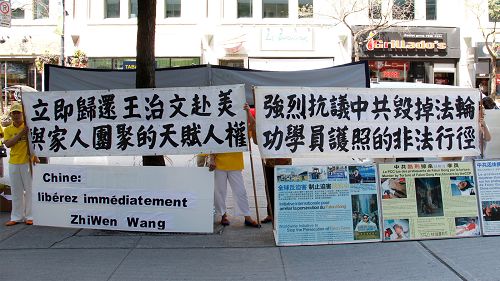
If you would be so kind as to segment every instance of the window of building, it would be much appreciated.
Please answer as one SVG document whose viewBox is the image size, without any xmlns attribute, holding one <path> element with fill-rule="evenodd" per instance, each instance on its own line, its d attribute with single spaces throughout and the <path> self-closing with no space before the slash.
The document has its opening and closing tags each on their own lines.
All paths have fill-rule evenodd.
<svg viewBox="0 0 500 281">
<path fill-rule="evenodd" d="M 301 18 L 312 18 L 313 16 L 313 0 L 299 0 L 298 3 L 298 17 Z"/>
<path fill-rule="evenodd" d="M 426 0 L 426 19 L 429 20 L 436 20 L 437 18 L 436 4 L 436 0 Z"/>
<path fill-rule="evenodd" d="M 241 59 L 220 59 L 219 61 L 219 65 L 221 66 L 236 67 L 240 68 L 244 68 L 244 61 Z"/>
<path fill-rule="evenodd" d="M 105 18 L 119 18 L 120 16 L 120 0 L 106 0 L 105 3 Z"/>
<path fill-rule="evenodd" d="M 498 0 L 496 1 L 488 1 L 488 7 L 489 21 L 492 22 L 500 22 L 500 1 Z"/>
<path fill-rule="evenodd" d="M 129 3 L 129 18 L 135 18 L 137 17 L 138 7 L 138 0 L 130 0 Z"/>
<path fill-rule="evenodd" d="M 237 3 L 237 17 L 240 18 L 250 18 L 253 16 L 252 1 L 253 0 L 238 0 Z"/>
<path fill-rule="evenodd" d="M 166 18 L 181 17 L 181 0 L 165 0 L 165 16 Z"/>
<path fill-rule="evenodd" d="M 49 0 L 38 0 L 33 2 L 33 18 L 36 19 L 45 19 L 49 17 Z"/>
<path fill-rule="evenodd" d="M 263 18 L 288 18 L 288 0 L 262 0 Z"/>
<path fill-rule="evenodd" d="M 410 20 L 414 19 L 415 15 L 414 4 L 414 0 L 394 0 L 392 10 L 392 15 L 393 19 L 404 20 Z"/>
<path fill-rule="evenodd" d="M 369 17 L 372 19 L 381 19 L 381 15 L 382 5 L 381 0 L 371 0 L 369 4 Z"/>
</svg>

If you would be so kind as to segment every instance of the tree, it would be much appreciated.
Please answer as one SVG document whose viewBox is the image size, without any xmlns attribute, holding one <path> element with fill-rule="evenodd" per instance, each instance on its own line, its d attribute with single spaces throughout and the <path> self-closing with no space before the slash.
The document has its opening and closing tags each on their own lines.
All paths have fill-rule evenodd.
<svg viewBox="0 0 500 281">
<path fill-rule="evenodd" d="M 353 61 L 359 61 L 362 48 L 372 37 L 369 35 L 374 35 L 381 31 L 385 30 L 391 27 L 400 26 L 400 24 L 414 19 L 414 0 L 399 1 L 369 0 L 346 0 L 340 1 L 334 0 L 330 0 L 332 12 L 323 16 L 331 18 L 335 21 L 334 25 L 342 25 L 349 30 L 353 44 Z M 360 25 L 360 19 L 368 18 L 365 24 Z"/>
<path fill-rule="evenodd" d="M 137 31 L 136 68 L 136 88 L 155 88 L 155 44 L 156 0 L 152 0 L 148 1 L 138 1 Z M 163 156 L 143 156 L 143 166 L 164 166 L 165 162 Z"/>
<path fill-rule="evenodd" d="M 468 2 L 468 3 L 472 12 L 475 16 L 483 39 L 488 53 L 490 56 L 490 66 L 491 70 L 490 77 L 490 95 L 494 100 L 496 97 L 496 92 L 497 88 L 496 81 L 497 67 L 497 62 L 500 57 L 500 44 L 496 37 L 500 35 L 500 30 L 497 26 L 498 22 L 500 22 L 500 0 L 488 0 L 487 7 L 483 6 L 484 1 L 472 0 Z M 483 20 L 488 17 L 487 21 Z"/>
</svg>

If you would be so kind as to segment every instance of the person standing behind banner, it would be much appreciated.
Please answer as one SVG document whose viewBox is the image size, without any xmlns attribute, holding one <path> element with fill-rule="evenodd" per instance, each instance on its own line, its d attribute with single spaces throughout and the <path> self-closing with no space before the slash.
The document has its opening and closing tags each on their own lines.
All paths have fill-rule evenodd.
<svg viewBox="0 0 500 281">
<path fill-rule="evenodd" d="M 17 224 L 23 221 L 28 225 L 33 225 L 32 208 L 32 177 L 30 171 L 30 157 L 28 153 L 28 142 L 27 137 L 28 129 L 25 125 L 23 117 L 22 105 L 18 103 L 13 103 L 10 109 L 10 113 L 12 118 L 12 124 L 4 129 L 4 143 L 6 147 L 10 148 L 9 173 L 11 185 L 12 203 L 11 219 L 4 225 L 9 226 Z"/>
<path fill-rule="evenodd" d="M 273 221 L 274 207 L 274 197 L 275 181 L 274 183 L 275 175 L 275 165 L 292 165 L 292 158 L 263 158 L 263 170 L 265 179 L 265 183 L 267 187 L 267 195 L 269 199 L 267 206 L 267 216 L 260 223 L 268 223 Z M 249 118 L 249 133 L 250 131 L 255 144 L 257 144 L 255 114 L 255 110 L 251 110 L 247 103 L 245 105 L 245 109 Z"/>
<path fill-rule="evenodd" d="M 227 213 L 226 205 L 227 189 L 228 181 L 231 187 L 235 204 L 235 215 L 240 216 L 245 216 L 244 225 L 251 227 L 259 227 L 259 223 L 252 219 L 247 195 L 244 183 L 242 172 L 244 168 L 243 152 L 235 152 L 231 153 L 227 153 L 209 154 L 209 170 L 214 171 L 215 189 L 214 203 L 216 213 L 222 215 L 221 221 L 220 223 L 225 226 L 230 224 Z M 249 106 L 246 103 L 244 109 Z"/>
</svg>

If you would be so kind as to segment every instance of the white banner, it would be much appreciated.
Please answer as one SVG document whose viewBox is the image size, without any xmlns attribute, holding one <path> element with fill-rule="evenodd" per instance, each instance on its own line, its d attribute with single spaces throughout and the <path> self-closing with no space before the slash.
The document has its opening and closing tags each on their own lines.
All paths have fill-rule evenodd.
<svg viewBox="0 0 500 281">
<path fill-rule="evenodd" d="M 33 179 L 33 211 L 35 224 L 51 226 L 134 231 L 163 232 L 196 232 L 207 233 L 213 231 L 213 174 L 205 168 L 128 167 L 91 166 L 41 165 L 35 165 Z"/>
<path fill-rule="evenodd" d="M 212 153 L 246 151 L 248 142 L 246 122 L 246 113 L 243 108 L 245 97 L 243 84 L 206 87 L 95 91 L 47 92 L 23 93 L 23 100 L 27 124 L 30 129 L 30 145 L 35 155 L 48 157 L 69 156 L 136 155 L 154 155 Z"/>
<path fill-rule="evenodd" d="M 480 154 L 478 139 L 478 121 L 479 93 L 473 89 L 377 89 L 341 88 L 255 87 L 257 133 L 261 156 L 268 158 L 292 157 L 337 156 L 389 158 L 402 157 L 474 156 Z"/>
</svg>

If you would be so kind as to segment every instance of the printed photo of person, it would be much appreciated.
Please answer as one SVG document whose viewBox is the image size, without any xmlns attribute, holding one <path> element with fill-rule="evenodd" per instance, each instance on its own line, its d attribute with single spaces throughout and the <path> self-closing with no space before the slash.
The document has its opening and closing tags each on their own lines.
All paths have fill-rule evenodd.
<svg viewBox="0 0 500 281">
<path fill-rule="evenodd" d="M 474 184 L 474 180 L 472 176 L 453 176 L 455 177 L 450 177 L 451 185 L 452 196 L 463 196 L 474 195 L 476 194 Z"/>
<path fill-rule="evenodd" d="M 418 217 L 431 217 L 442 216 L 444 215 L 441 188 L 440 177 L 428 177 L 426 178 L 415 178 L 415 187 L 416 195 L 417 211 Z"/>
<path fill-rule="evenodd" d="M 349 182 L 350 184 L 361 183 L 375 183 L 376 178 L 375 173 L 375 167 L 372 165 L 368 166 L 350 166 L 348 167 L 349 173 Z"/>
<path fill-rule="evenodd" d="M 310 171 L 309 172 L 309 180 L 312 181 L 322 181 L 327 179 L 327 172 L 325 167 L 311 167 Z"/>
<path fill-rule="evenodd" d="M 400 240 L 406 240 L 410 239 L 410 227 L 409 220 L 407 219 L 395 219 L 393 220 L 384 220 L 384 237 L 383 239 L 387 241 Z"/>
<path fill-rule="evenodd" d="M 380 239 L 378 210 L 377 195 L 375 194 L 357 194 L 351 196 L 352 204 L 352 210 L 353 226 L 354 236 L 355 240 L 374 239 Z"/>
<path fill-rule="evenodd" d="M 482 213 L 484 221 L 500 221 L 500 201 L 483 201 L 481 202 L 482 208 Z"/>
<path fill-rule="evenodd" d="M 407 198 L 406 185 L 406 179 L 404 178 L 382 178 L 381 181 L 382 195 L 382 199 L 404 198 Z"/>
<path fill-rule="evenodd" d="M 476 217 L 456 217 L 455 219 L 456 231 L 456 236 L 462 236 L 460 237 L 469 236 L 479 236 L 480 234 L 480 228 L 478 224 L 477 225 L 478 218 Z"/>
</svg>

